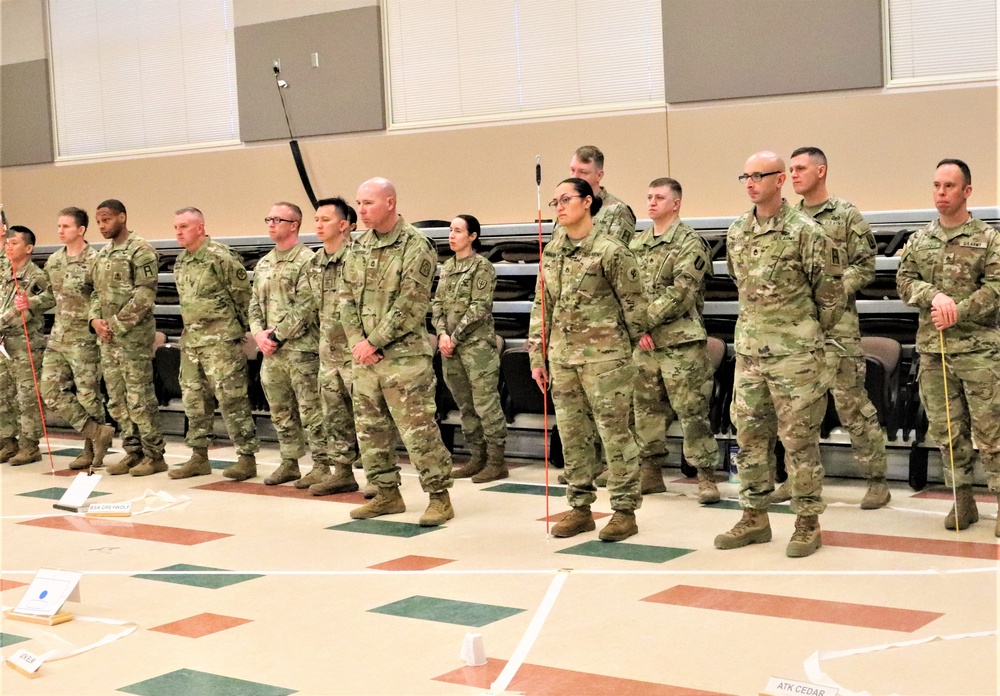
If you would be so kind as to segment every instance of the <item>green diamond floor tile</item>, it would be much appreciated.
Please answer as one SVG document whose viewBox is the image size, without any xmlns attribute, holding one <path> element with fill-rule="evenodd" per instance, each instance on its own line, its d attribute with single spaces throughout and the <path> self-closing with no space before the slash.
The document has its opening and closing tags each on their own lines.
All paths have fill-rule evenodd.
<svg viewBox="0 0 1000 696">
<path fill-rule="evenodd" d="M 701 509 L 715 509 L 736 510 L 742 512 L 743 509 L 738 500 L 724 499 L 718 503 L 705 506 Z M 770 505 L 768 509 L 768 513 L 790 514 L 794 514 L 791 509 L 791 505 Z"/>
<path fill-rule="evenodd" d="M 481 627 L 524 611 L 524 609 L 460 601 L 418 595 L 369 610 L 371 612 L 473 627 Z"/>
<path fill-rule="evenodd" d="M 662 563 L 692 553 L 694 549 L 689 549 L 625 543 L 610 543 L 599 541 L 589 541 L 584 543 L 561 550 L 557 553 L 653 563 Z"/>
<path fill-rule="evenodd" d="M 486 491 L 534 495 L 545 496 L 545 485 L 513 483 L 504 483 L 481 489 Z M 566 494 L 566 488 L 562 486 L 553 486 L 549 485 L 549 495 L 555 497 L 564 497 Z"/>
<path fill-rule="evenodd" d="M 7 633 L 0 632 L 0 648 L 13 645 L 30 640 L 29 638 Z"/>
<path fill-rule="evenodd" d="M 60 487 L 51 487 L 34 491 L 17 494 L 21 496 L 55 500 L 60 500 L 68 488 Z M 109 492 L 92 491 L 88 497 L 91 498 L 109 495 Z"/>
<path fill-rule="evenodd" d="M 442 529 L 442 527 L 422 527 L 418 524 L 372 519 L 358 520 L 327 527 L 330 530 L 372 534 L 405 538 L 413 537 Z"/>
<path fill-rule="evenodd" d="M 209 462 L 213 470 L 222 470 L 231 466 L 236 463 L 234 461 L 218 460 L 214 459 L 210 459 Z"/>
<path fill-rule="evenodd" d="M 131 577 L 212 589 L 217 589 L 262 577 L 261 575 L 249 574 L 176 574 L 162 575 L 138 574 Z M 224 569 L 185 564 L 177 564 L 156 570 L 161 571 L 218 571 Z"/>
<path fill-rule="evenodd" d="M 140 696 L 285 696 L 296 693 L 295 690 L 193 670 L 189 669 L 180 669 L 175 671 L 120 688 L 119 691 Z"/>
</svg>

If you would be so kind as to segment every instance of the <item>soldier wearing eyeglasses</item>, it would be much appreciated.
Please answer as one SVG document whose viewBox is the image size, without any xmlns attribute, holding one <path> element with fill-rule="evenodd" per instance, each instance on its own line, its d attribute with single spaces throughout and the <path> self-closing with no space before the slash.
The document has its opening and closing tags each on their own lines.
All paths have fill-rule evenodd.
<svg viewBox="0 0 1000 696">
<path fill-rule="evenodd" d="M 845 307 L 840 252 L 831 246 L 822 226 L 788 204 L 780 193 L 786 177 L 784 162 L 773 152 L 759 152 L 748 159 L 739 178 L 754 206 L 729 227 L 727 239 L 727 265 L 739 291 L 740 310 L 735 331 L 736 367 L 732 408 L 739 447 L 738 466 L 743 517 L 730 531 L 715 537 L 716 548 L 731 549 L 772 540 L 767 510 L 774 487 L 773 447 L 779 434 L 784 445 L 792 492 L 791 508 L 796 515 L 795 530 L 785 552 L 790 557 L 810 556 L 822 545 L 818 516 L 826 508 L 821 496 L 823 472 L 819 449 L 819 434 L 831 381 L 824 354 L 825 335 L 838 321 Z"/>
</svg>

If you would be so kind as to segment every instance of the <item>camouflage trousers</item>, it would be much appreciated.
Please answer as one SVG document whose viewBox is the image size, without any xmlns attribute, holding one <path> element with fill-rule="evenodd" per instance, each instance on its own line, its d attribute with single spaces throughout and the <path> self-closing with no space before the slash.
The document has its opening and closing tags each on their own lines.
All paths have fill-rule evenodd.
<svg viewBox="0 0 1000 696">
<path fill-rule="evenodd" d="M 704 340 L 646 351 L 636 348 L 633 357 L 638 373 L 635 385 L 634 401 L 636 432 L 642 462 L 663 466 L 668 455 L 666 433 L 676 415 L 680 422 L 683 434 L 683 453 L 688 462 L 699 469 L 714 471 L 719 461 L 719 447 L 712 431 L 708 416 L 709 404 L 712 388 L 712 368 Z"/>
<path fill-rule="evenodd" d="M 13 372 L 12 361 L 0 356 L 0 437 L 5 439 L 17 437 L 19 430 L 19 412 L 17 400 L 17 390 Z"/>
<path fill-rule="evenodd" d="M 940 354 L 921 354 L 918 375 L 921 400 L 928 418 L 930 434 L 941 450 L 945 483 L 951 486 L 973 485 L 976 454 L 973 445 L 973 437 L 977 444 L 989 487 L 992 492 L 1000 494 L 1000 354 L 990 351 L 947 355 L 947 401 Z M 951 449 L 948 440 L 948 424 L 949 414 L 951 423 Z M 954 477 L 951 470 L 951 450 L 954 454 Z"/>
<path fill-rule="evenodd" d="M 40 384 L 42 396 L 46 406 L 56 412 L 79 432 L 90 419 L 102 425 L 106 421 L 101 387 L 100 350 L 96 337 L 89 341 L 70 345 L 48 345 L 43 357 Z"/>
<path fill-rule="evenodd" d="M 325 423 L 329 456 L 332 463 L 353 464 L 357 458 L 357 440 L 352 397 L 353 371 L 350 352 L 345 358 L 326 355 L 321 346 L 320 361 L 319 384 Z"/>
<path fill-rule="evenodd" d="M 112 343 L 101 343 L 101 364 L 108 395 L 108 411 L 121 428 L 123 445 L 126 452 L 140 452 L 149 457 L 159 457 L 163 455 L 165 445 L 160 424 L 159 407 L 154 390 L 151 346 L 114 340 Z"/>
<path fill-rule="evenodd" d="M 467 443 L 472 446 L 484 442 L 490 445 L 504 446 L 507 434 L 507 423 L 500 404 L 498 387 L 500 364 L 496 343 L 480 340 L 474 340 L 457 346 L 450 359 L 442 356 L 442 371 L 445 383 L 452 394 L 460 410 L 463 434 Z"/>
<path fill-rule="evenodd" d="M 878 421 L 877 410 L 870 400 L 865 387 L 866 364 L 864 356 L 841 356 L 837 352 L 827 349 L 828 368 L 834 376 L 831 392 L 839 419 L 849 434 L 855 463 L 866 478 L 884 478 L 887 472 L 886 435 Z"/>
<path fill-rule="evenodd" d="M 208 446 L 213 429 L 216 398 L 229 435 L 240 455 L 255 454 L 260 448 L 248 395 L 248 376 L 246 355 L 238 340 L 195 347 L 182 347 L 179 379 L 182 392 L 182 398 L 188 425 L 185 441 L 190 448 L 203 448 Z"/>
<path fill-rule="evenodd" d="M 826 507 L 821 496 L 824 471 L 820 459 L 819 440 L 821 423 L 825 414 L 830 380 L 823 350 L 806 353 L 769 357 L 754 357 L 737 354 L 731 415 L 737 431 L 736 439 L 740 449 L 737 462 L 740 481 L 740 502 L 744 508 L 767 509 L 770 494 L 774 489 L 774 446 L 779 435 L 785 448 L 785 460 L 792 492 L 791 508 L 798 515 L 819 515 Z"/>
<path fill-rule="evenodd" d="M 552 396 L 565 460 L 564 474 L 568 484 L 567 498 L 570 506 L 577 507 L 592 504 L 596 499 L 594 480 L 602 463 L 597 450 L 598 438 L 602 445 L 609 472 L 607 484 L 613 510 L 632 511 L 642 506 L 639 488 L 639 449 L 630 425 L 636 369 L 629 358 L 573 365 L 550 364 L 549 371 Z"/>
<path fill-rule="evenodd" d="M 16 391 L 16 401 L 19 414 L 18 426 L 16 430 L 22 441 L 35 442 L 40 440 L 43 432 L 39 401 L 31 360 L 26 342 L 23 336 L 16 338 L 8 336 L 5 340 L 5 347 L 11 358 L 9 364 Z M 45 340 L 43 336 L 31 336 L 31 347 L 36 366 L 40 366 Z"/>
<path fill-rule="evenodd" d="M 261 371 L 261 382 L 270 407 L 271 419 L 277 433 L 281 458 L 299 460 L 306 452 L 305 441 L 307 437 L 314 463 L 328 463 L 326 435 L 323 422 L 323 410 L 320 398 L 318 380 L 319 358 L 316 353 L 302 352 L 280 347 L 274 354 L 264 356 Z"/>
<path fill-rule="evenodd" d="M 416 355 L 381 360 L 372 366 L 354 365 L 353 395 L 357 433 L 362 460 L 368 482 L 386 488 L 400 485 L 401 480 L 395 454 L 395 433 L 392 426 L 393 422 L 418 473 L 422 489 L 428 493 L 438 493 L 452 486 L 451 472 L 452 464 L 451 456 L 442 441 L 439 428 L 435 420 L 435 378 L 431 357 Z"/>
</svg>

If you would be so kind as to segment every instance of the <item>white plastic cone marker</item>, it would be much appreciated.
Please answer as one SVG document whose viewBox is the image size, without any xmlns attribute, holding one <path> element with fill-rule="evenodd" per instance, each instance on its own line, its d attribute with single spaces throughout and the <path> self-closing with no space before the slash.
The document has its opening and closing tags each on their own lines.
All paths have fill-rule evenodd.
<svg viewBox="0 0 1000 696">
<path fill-rule="evenodd" d="M 484 642 L 482 634 L 467 632 L 464 637 L 460 655 L 461 659 L 469 666 L 481 666 L 487 663 Z"/>
</svg>

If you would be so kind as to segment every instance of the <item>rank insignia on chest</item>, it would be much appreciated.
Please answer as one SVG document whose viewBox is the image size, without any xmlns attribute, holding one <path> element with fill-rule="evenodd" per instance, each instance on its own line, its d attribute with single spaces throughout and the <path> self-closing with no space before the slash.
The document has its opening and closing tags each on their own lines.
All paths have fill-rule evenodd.
<svg viewBox="0 0 1000 696">
<path fill-rule="evenodd" d="M 372 258 L 369 259 L 368 266 L 369 269 L 376 269 L 378 264 L 376 259 L 372 257 Z"/>
<path fill-rule="evenodd" d="M 117 271 L 113 273 L 112 279 L 116 282 L 121 282 L 123 279 L 121 271 Z"/>
<path fill-rule="evenodd" d="M 324 281 L 324 290 L 329 291 L 335 288 L 334 278 L 325 278 Z"/>
<path fill-rule="evenodd" d="M 759 248 L 753 248 L 751 251 L 751 256 L 755 258 L 759 256 L 760 252 Z"/>
</svg>

